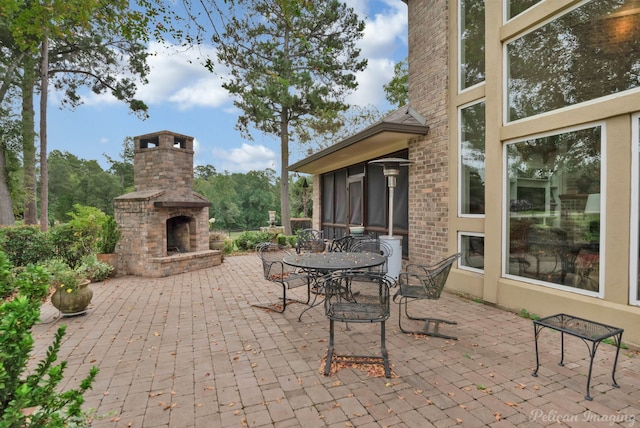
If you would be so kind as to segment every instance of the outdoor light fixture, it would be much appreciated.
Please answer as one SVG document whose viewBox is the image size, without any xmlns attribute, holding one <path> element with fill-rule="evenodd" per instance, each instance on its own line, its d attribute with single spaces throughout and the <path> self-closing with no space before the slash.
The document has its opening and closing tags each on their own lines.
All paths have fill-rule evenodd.
<svg viewBox="0 0 640 428">
<path fill-rule="evenodd" d="M 402 237 L 393 237 L 394 190 L 397 184 L 397 178 L 400 173 L 400 167 L 409 166 L 412 162 L 406 159 L 400 158 L 385 158 L 371 161 L 368 164 L 383 166 L 383 175 L 387 178 L 387 184 L 389 195 L 389 206 L 388 236 L 381 236 L 380 240 L 385 242 L 393 250 L 388 257 L 387 266 L 387 275 L 397 280 L 400 272 L 402 260 L 402 248 L 401 243 Z"/>
<path fill-rule="evenodd" d="M 393 237 L 393 225 L 394 191 L 397 184 L 397 178 L 400 172 L 400 167 L 408 166 L 413 163 L 406 159 L 400 158 L 385 158 L 376 160 L 368 162 L 371 164 L 383 166 L 383 173 L 387 179 L 387 185 L 389 189 L 389 215 L 388 232 L 390 237 Z"/>
</svg>

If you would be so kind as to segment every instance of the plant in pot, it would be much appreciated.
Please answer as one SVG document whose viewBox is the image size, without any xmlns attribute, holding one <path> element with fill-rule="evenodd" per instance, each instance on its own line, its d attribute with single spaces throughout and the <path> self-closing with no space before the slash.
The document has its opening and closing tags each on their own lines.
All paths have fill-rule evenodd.
<svg viewBox="0 0 640 428">
<path fill-rule="evenodd" d="M 106 217 L 102 224 L 99 238 L 97 242 L 97 251 L 98 249 L 97 259 L 101 262 L 111 265 L 113 268 L 112 274 L 116 273 L 118 258 L 118 256 L 115 251 L 116 246 L 121 236 L 121 231 L 119 226 L 113 216 L 106 216 Z"/>
<path fill-rule="evenodd" d="M 50 283 L 53 293 L 51 296 L 51 303 L 65 316 L 70 316 L 84 314 L 93 297 L 93 291 L 88 287 L 91 281 L 87 278 L 81 269 L 74 269 L 67 265 L 63 260 L 54 258 L 47 261 L 42 267 L 50 274 Z"/>
<path fill-rule="evenodd" d="M 210 250 L 217 250 L 221 251 L 222 258 L 228 247 L 229 247 L 227 243 L 227 237 L 225 233 L 218 231 L 211 231 L 209 234 L 209 246 Z"/>
</svg>

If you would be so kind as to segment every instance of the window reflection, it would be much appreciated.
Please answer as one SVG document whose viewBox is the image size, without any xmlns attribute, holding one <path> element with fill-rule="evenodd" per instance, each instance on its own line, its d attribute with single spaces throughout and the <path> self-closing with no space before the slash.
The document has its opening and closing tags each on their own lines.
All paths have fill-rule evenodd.
<svg viewBox="0 0 640 428">
<path fill-rule="evenodd" d="M 531 7 L 542 0 L 510 0 L 506 2 L 507 8 L 507 19 L 510 19 L 518 15 Z"/>
<path fill-rule="evenodd" d="M 461 183 L 460 200 L 461 214 L 485 214 L 485 206 L 485 103 L 481 102 L 461 109 L 461 119 L 460 164 Z"/>
<path fill-rule="evenodd" d="M 507 157 L 509 212 L 507 217 L 508 249 L 508 274 L 595 292 L 599 292 L 600 250 L 600 179 L 601 157 L 601 127 L 587 129 L 507 144 Z"/>
<path fill-rule="evenodd" d="M 508 68 L 507 120 L 512 121 L 638 87 L 640 83 L 640 0 L 600 0 L 590 2 L 507 44 Z"/>
<path fill-rule="evenodd" d="M 484 236 L 467 234 L 460 234 L 460 241 L 462 256 L 459 263 L 460 266 L 480 270 L 484 270 Z"/>
<path fill-rule="evenodd" d="M 485 11 L 484 0 L 459 0 L 460 22 L 460 89 L 462 90 L 484 81 L 485 77 L 485 54 L 484 50 L 485 32 Z"/>
</svg>

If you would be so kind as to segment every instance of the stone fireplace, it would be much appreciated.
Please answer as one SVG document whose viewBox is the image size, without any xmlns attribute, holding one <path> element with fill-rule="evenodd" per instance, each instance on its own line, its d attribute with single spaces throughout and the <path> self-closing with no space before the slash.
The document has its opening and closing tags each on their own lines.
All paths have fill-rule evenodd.
<svg viewBox="0 0 640 428">
<path fill-rule="evenodd" d="M 115 198 L 115 218 L 123 233 L 116 250 L 119 256 L 118 271 L 127 274 L 154 277 L 162 277 L 221 264 L 221 251 L 209 250 L 208 209 L 211 203 L 193 190 L 193 138 L 168 131 L 160 132 L 134 137 L 134 191 Z"/>
</svg>

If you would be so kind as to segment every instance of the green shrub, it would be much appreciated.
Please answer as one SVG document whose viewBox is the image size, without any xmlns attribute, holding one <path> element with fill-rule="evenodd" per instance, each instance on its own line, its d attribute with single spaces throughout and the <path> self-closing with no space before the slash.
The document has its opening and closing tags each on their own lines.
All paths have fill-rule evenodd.
<svg viewBox="0 0 640 428">
<path fill-rule="evenodd" d="M 267 232 L 257 231 L 246 231 L 236 238 L 235 243 L 239 250 L 251 250 L 255 249 L 256 245 L 261 242 L 270 242 L 272 239 L 272 234 Z"/>
<path fill-rule="evenodd" d="M 276 240 L 278 244 L 282 246 L 286 246 L 287 244 L 287 239 L 286 235 L 283 235 L 281 234 L 277 236 Z"/>
<path fill-rule="evenodd" d="M 106 216 L 101 226 L 99 238 L 97 244 L 97 249 L 98 253 L 106 254 L 110 254 L 114 253 L 117 244 L 121 236 L 121 231 L 119 226 L 113 216 Z"/>
<path fill-rule="evenodd" d="M 12 273 L 12 266 L 6 255 L 0 251 L 0 299 L 3 299 L 9 296 L 14 292 L 15 288 L 14 281 Z"/>
<path fill-rule="evenodd" d="M 225 241 L 223 252 L 223 254 L 227 255 L 232 253 L 234 249 L 234 242 L 233 240 L 229 238 L 225 238 L 224 243 Z"/>
<path fill-rule="evenodd" d="M 55 250 L 55 255 L 63 260 L 68 265 L 72 267 L 78 266 L 82 258 L 92 253 L 91 244 L 85 239 L 84 241 L 82 236 L 76 236 L 76 232 L 71 224 L 67 223 L 56 227 L 50 231 L 51 241 L 53 243 Z"/>
<path fill-rule="evenodd" d="M 49 288 L 48 277 L 41 268 L 30 266 L 15 278 L 20 292 L 15 299 L 4 301 L 0 304 L 0 387 L 0 428 L 25 427 L 68 427 L 73 422 L 77 426 L 88 426 L 88 421 L 82 424 L 84 412 L 80 409 L 84 401 L 83 393 L 90 388 L 98 372 L 94 366 L 78 388 L 59 393 L 55 390 L 62 380 L 67 363 L 65 360 L 55 365 L 66 326 L 62 325 L 55 335 L 54 342 L 48 349 L 46 356 L 29 375 L 25 375 L 34 341 L 31 332 L 32 327 L 39 320 L 42 295 L 46 294 Z M 0 277 L 9 276 L 12 268 L 5 263 L 0 268 Z M 23 409 L 36 408 L 28 419 Z"/>
<path fill-rule="evenodd" d="M 39 266 L 30 265 L 25 269 L 17 273 L 15 277 L 14 283 L 20 295 L 28 296 L 28 298 L 42 302 L 45 301 L 49 294 L 51 276 L 45 269 Z"/>
<path fill-rule="evenodd" d="M 98 282 L 106 280 L 114 269 L 112 265 L 97 260 L 96 254 L 92 254 L 84 257 L 80 265 L 76 270 L 81 277 L 86 278 L 94 282 Z"/>
<path fill-rule="evenodd" d="M 287 236 L 287 241 L 289 246 L 293 248 L 294 248 L 297 242 L 297 236 L 295 235 L 290 235 L 292 236 Z"/>
<path fill-rule="evenodd" d="M 76 268 L 85 256 L 95 253 L 98 248 L 98 243 L 102 229 L 102 224 L 106 221 L 107 215 L 98 209 L 93 207 L 89 207 L 76 204 L 73 212 L 68 213 L 71 217 L 70 221 L 51 230 L 50 234 L 52 242 L 54 246 L 56 256 L 63 258 L 70 267 Z"/>
<path fill-rule="evenodd" d="M 36 264 L 53 256 L 54 252 L 53 246 L 48 234 L 43 232 L 36 226 L 17 226 L 2 229 L 2 235 L 0 239 L 0 251 L 3 251 L 13 266 L 26 266 L 30 264 Z"/>
</svg>

